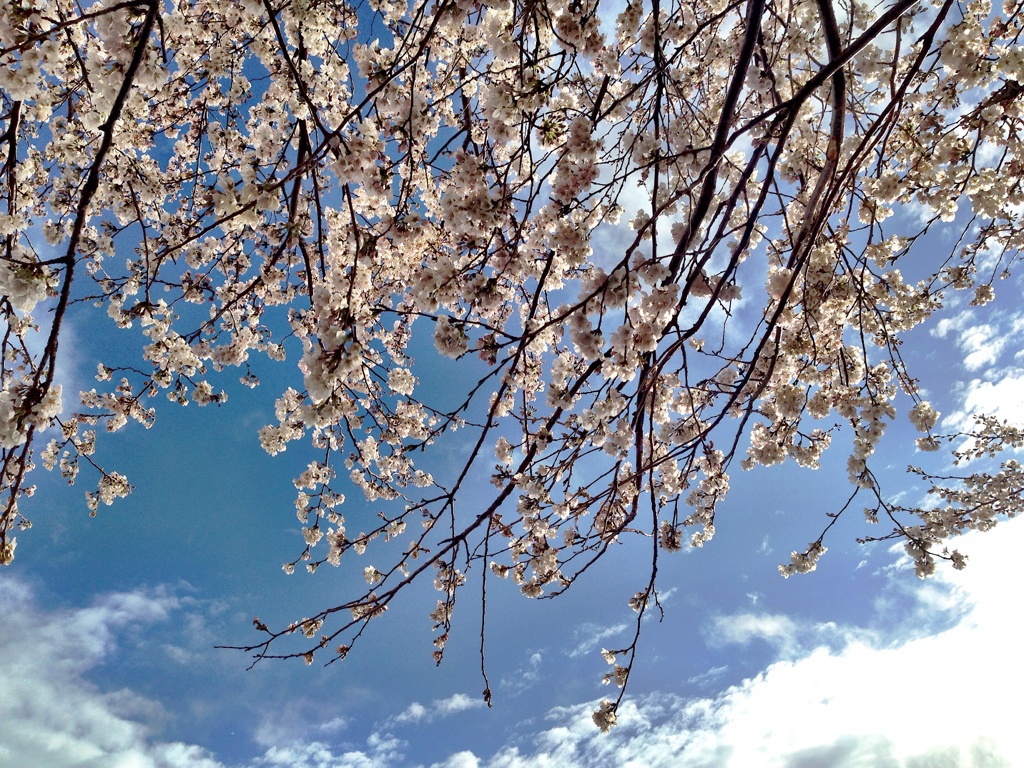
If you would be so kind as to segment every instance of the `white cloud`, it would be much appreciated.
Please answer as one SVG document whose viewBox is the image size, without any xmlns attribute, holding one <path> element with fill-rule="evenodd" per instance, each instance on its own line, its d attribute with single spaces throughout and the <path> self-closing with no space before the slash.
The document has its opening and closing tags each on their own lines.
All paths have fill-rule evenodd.
<svg viewBox="0 0 1024 768">
<path fill-rule="evenodd" d="M 954 317 L 941 319 L 931 331 L 934 336 L 944 338 L 952 332 L 956 332 L 956 342 L 965 355 L 963 363 L 968 370 L 976 370 L 995 363 L 1007 344 L 1007 336 L 995 325 L 979 321 L 973 309 L 966 309 Z"/>
<path fill-rule="evenodd" d="M 975 414 L 992 415 L 1015 424 L 1024 424 L 1024 369 L 1016 368 L 1007 368 L 990 376 L 988 380 L 974 379 L 967 383 L 961 392 L 962 402 L 961 408 L 943 419 L 943 426 L 947 428 L 963 429 L 970 427 L 971 417 Z"/>
<path fill-rule="evenodd" d="M 156 726 L 170 716 L 160 704 L 128 689 L 104 691 L 85 676 L 100 665 L 116 663 L 125 646 L 124 636 L 152 630 L 160 624 L 172 621 L 187 626 L 193 616 L 184 612 L 196 602 L 162 587 L 100 596 L 89 607 L 46 611 L 38 603 L 29 586 L 17 579 L 0 578 L 0 613 L 3 617 L 0 635 L 0 765 L 63 768 L 227 768 L 217 757 L 199 745 L 158 740 Z M 266 751 L 247 768 L 374 768 L 403 765 L 406 743 L 387 733 L 372 734 L 361 747 L 337 746 L 321 740 L 347 728 L 347 718 L 335 717 L 313 727 L 320 739 L 297 739 L 292 713 L 285 711 L 281 721 L 287 727 L 271 728 L 268 720 L 253 734 Z M 450 698 L 434 702 L 432 716 L 445 716 L 482 704 L 460 693 Z M 166 652 L 171 646 L 153 644 Z"/>
<path fill-rule="evenodd" d="M 972 426 L 973 416 L 977 414 L 992 415 L 1015 424 L 1024 424 L 1024 368 L 1019 367 L 1023 353 L 1019 349 L 1014 356 L 1017 365 L 998 365 L 999 360 L 1009 344 L 1019 338 L 1024 328 L 1024 314 L 973 308 L 969 308 L 950 318 L 941 319 L 931 331 L 933 337 L 944 338 L 951 335 L 965 355 L 963 363 L 968 370 L 977 372 L 976 377 L 956 384 L 954 392 L 960 402 L 957 408 L 943 417 L 941 424 L 944 430 L 969 430 Z"/>
<path fill-rule="evenodd" d="M 1021 636 L 1017 588 L 1007 565 L 1024 546 L 1024 520 L 1011 520 L 989 534 L 971 534 L 956 545 L 972 557 L 965 572 L 943 571 L 935 580 L 918 585 L 904 568 L 891 568 L 889 591 L 913 591 L 915 606 L 879 603 L 905 623 L 896 644 L 893 632 L 832 625 L 810 625 L 783 614 L 740 613 L 715 620 L 717 642 L 746 643 L 761 638 L 788 655 L 750 679 L 712 695 L 688 698 L 664 691 L 627 699 L 620 711 L 619 726 L 607 735 L 599 734 L 590 719 L 593 702 L 552 710 L 540 729 L 488 756 L 460 750 L 431 768 L 567 768 L 596 765 L 690 768 L 852 766 L 877 765 L 899 768 L 927 765 L 999 768 L 1024 751 L 1024 734 L 1009 703 L 1024 686 L 1024 666 L 1007 640 Z M 166 717 L 159 705 L 129 690 L 104 692 L 85 678 L 86 673 L 120 654 L 124 634 L 182 618 L 185 600 L 164 589 L 106 595 L 84 609 L 44 611 L 21 581 L 0 579 L 0 610 L 5 618 L 0 644 L 0 765 L 168 768 L 224 768 L 216 757 L 195 744 L 161 742 L 150 725 Z M 460 694 L 411 706 L 360 744 L 338 744 L 329 737 L 346 728 L 345 718 L 326 719 L 313 738 L 297 739 L 294 731 L 263 741 L 264 755 L 248 763 L 249 768 L 373 768 L 410 765 L 408 744 L 388 731 L 395 722 L 429 722 L 483 705 L 477 697 Z M 690 680 L 703 688 L 726 670 L 720 666 Z M 542 659 L 535 652 L 526 667 L 538 673 Z"/>
<path fill-rule="evenodd" d="M 447 717 L 460 712 L 483 707 L 485 703 L 482 698 L 470 696 L 462 693 L 457 693 L 445 699 L 436 699 L 428 707 L 418 702 L 412 702 L 402 713 L 390 719 L 389 724 L 398 724 L 428 722 Z"/>
<path fill-rule="evenodd" d="M 472 752 L 466 751 L 454 754 L 442 763 L 436 763 L 432 764 L 431 768 L 479 768 L 481 764 L 478 758 Z"/>
<path fill-rule="evenodd" d="M 341 731 L 345 730 L 349 724 L 348 718 L 338 716 L 316 725 L 316 729 L 319 731 L 329 733 Z"/>
<path fill-rule="evenodd" d="M 427 718 L 428 714 L 427 708 L 418 702 L 412 702 L 405 710 L 394 718 L 395 723 L 419 722 Z"/>
<path fill-rule="evenodd" d="M 165 590 L 145 590 L 105 595 L 86 608 L 45 612 L 37 606 L 30 588 L 18 579 L 0 579 L 0 614 L 4 615 L 0 648 L 0 765 L 93 768 L 221 768 L 221 763 L 199 746 L 181 743 L 164 743 L 155 738 L 149 723 L 159 721 L 162 711 L 158 704 L 127 690 L 103 693 L 83 676 L 88 670 L 117 656 L 117 634 L 129 627 L 145 626 L 164 621 L 180 609 L 182 601 Z"/>
<path fill-rule="evenodd" d="M 366 749 L 349 749 L 338 752 L 328 744 L 317 742 L 306 743 L 295 741 L 286 745 L 272 747 L 260 758 L 253 763 L 253 768 L 381 768 L 395 764 L 402 759 L 406 743 L 389 734 L 373 734 L 367 740 Z"/>
<path fill-rule="evenodd" d="M 746 644 L 754 640 L 762 640 L 782 651 L 790 650 L 798 636 L 797 625 L 792 619 L 783 615 L 743 613 L 715 617 L 712 628 L 705 632 L 706 641 L 712 646 L 720 646 L 726 644 Z"/>
<path fill-rule="evenodd" d="M 894 645 L 889 632 L 875 633 L 863 628 L 812 627 L 846 639 L 835 647 L 820 646 L 797 657 L 772 664 L 760 674 L 713 697 L 688 699 L 672 694 L 655 694 L 627 700 L 619 710 L 619 725 L 608 735 L 600 735 L 590 719 L 593 703 L 554 710 L 548 716 L 550 727 L 534 737 L 532 750 L 510 745 L 487 760 L 472 762 L 465 752 L 444 768 L 466 765 L 483 768 L 524 768 L 601 765 L 689 768 L 726 768 L 757 765 L 767 768 L 850 767 L 883 764 L 892 768 L 928 765 L 1010 768 L 1012 756 L 1024 754 L 1024 737 L 1013 702 L 1024 687 L 1024 664 L 1006 639 L 1021 637 L 1018 585 L 1007 568 L 1024 545 L 1024 520 L 1004 522 L 995 533 L 970 534 L 956 546 L 971 553 L 971 563 L 964 572 L 944 571 L 921 592 L 922 610 L 950 611 L 956 623 L 927 635 L 908 624 L 903 635 L 912 639 Z M 755 637 L 776 638 L 785 626 L 801 633 L 799 623 L 782 617 L 753 617 L 732 634 L 738 640 Z M 900 616 L 912 623 L 917 618 L 911 610 Z"/>
<path fill-rule="evenodd" d="M 439 717 L 447 717 L 453 714 L 471 709 L 475 709 L 483 707 L 485 703 L 482 698 L 461 693 L 457 693 L 447 699 L 437 700 L 433 703 L 433 708 Z"/>
</svg>

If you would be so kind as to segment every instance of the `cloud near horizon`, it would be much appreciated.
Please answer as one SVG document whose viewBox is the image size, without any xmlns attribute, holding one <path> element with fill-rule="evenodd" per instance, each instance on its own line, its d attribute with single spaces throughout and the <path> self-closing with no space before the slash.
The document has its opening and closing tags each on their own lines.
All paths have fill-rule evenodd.
<svg viewBox="0 0 1024 768">
<path fill-rule="evenodd" d="M 756 765 L 766 768 L 850 768 L 867 765 L 907 768 L 931 765 L 947 768 L 1012 768 L 1012 756 L 1024 754 L 1024 739 L 1015 708 L 1007 705 L 1024 686 L 1024 664 L 1005 640 L 1020 636 L 1019 594 L 1006 569 L 1024 543 L 1024 520 L 1004 522 L 996 535 L 971 533 L 959 546 L 972 552 L 971 565 L 963 572 L 946 570 L 914 590 L 917 609 L 904 614 L 902 630 L 804 626 L 784 616 L 740 615 L 740 628 L 726 639 L 734 643 L 776 639 L 782 625 L 807 636 L 794 641 L 803 646 L 817 634 L 833 639 L 800 655 L 773 663 L 761 673 L 712 697 L 688 698 L 672 693 L 655 693 L 626 700 L 619 710 L 619 726 L 602 736 L 590 720 L 593 703 L 553 710 L 547 716 L 548 726 L 533 738 L 531 750 L 511 745 L 486 760 L 464 751 L 431 768 L 540 768 L 600 765 L 654 768 L 727 768 Z M 956 620 L 952 627 L 928 633 L 919 620 L 938 611 Z M 890 588 L 899 591 L 912 579 L 904 562 L 892 569 Z M 725 626 L 729 617 L 718 617 L 715 626 Z M 892 638 L 902 635 L 913 638 L 898 644 Z"/>
<path fill-rule="evenodd" d="M 1010 756 L 1024 754 L 1024 733 L 1008 703 L 1024 685 L 1024 665 L 1005 641 L 1021 634 L 1017 592 L 1007 566 L 1024 545 L 1024 520 L 1004 522 L 996 534 L 970 534 L 958 546 L 972 555 L 966 571 L 944 570 L 932 580 L 918 584 L 902 565 L 891 567 L 889 593 L 912 592 L 916 609 L 887 617 L 887 627 L 814 626 L 784 615 L 744 612 L 720 641 L 739 646 L 765 640 L 775 645 L 780 659 L 752 678 L 708 696 L 682 696 L 678 692 L 658 691 L 628 698 L 620 709 L 619 726 L 601 736 L 589 718 L 594 702 L 552 709 L 542 723 L 522 723 L 513 730 L 523 734 L 488 756 L 458 751 L 432 768 L 567 768 L 597 765 L 655 768 L 726 768 L 755 765 L 767 768 L 850 768 L 861 765 L 1010 768 Z M 121 634 L 172 620 L 183 612 L 183 600 L 166 588 L 104 595 L 85 608 L 45 610 L 22 581 L 0 579 L 0 600 L 6 619 L 0 646 L 0 764 L 93 768 L 226 768 L 220 758 L 199 745 L 159 740 L 160 705 L 130 690 L 105 691 L 87 678 L 87 672 L 117 655 Z M 422 765 L 402 729 L 479 707 L 477 698 L 460 695 L 415 706 L 384 720 L 360 746 L 330 744 L 319 738 L 282 739 L 247 764 L 252 768 L 375 768 Z M 884 615 L 894 613 L 884 593 L 877 604 Z M 719 616 L 711 622 L 720 629 L 729 627 L 729 616 Z M 792 642 L 779 640 L 782 628 L 796 636 Z"/>
</svg>

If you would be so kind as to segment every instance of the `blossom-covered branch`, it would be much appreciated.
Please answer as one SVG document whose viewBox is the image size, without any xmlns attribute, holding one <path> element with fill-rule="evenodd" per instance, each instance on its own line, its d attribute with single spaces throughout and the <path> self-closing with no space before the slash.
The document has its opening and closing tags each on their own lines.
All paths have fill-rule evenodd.
<svg viewBox="0 0 1024 768">
<path fill-rule="evenodd" d="M 997 473 L 928 478 L 946 506 L 909 508 L 889 503 L 868 462 L 903 396 L 923 450 L 939 449 L 938 417 L 900 353 L 901 339 L 961 290 L 983 305 L 1014 264 L 1022 241 L 1024 65 L 1019 4 L 994 14 L 987 2 L 866 4 L 855 0 L 632 0 L 614 6 L 594 0 L 371 0 L 186 0 L 178 3 L 15 0 L 0 10 L 0 312 L 4 321 L 0 398 L 0 561 L 10 563 L 35 456 L 73 482 L 83 469 L 97 484 L 86 497 L 92 511 L 131 491 L 128 479 L 96 459 L 97 432 L 154 423 L 156 401 L 220 403 L 225 371 L 256 387 L 255 356 L 290 367 L 294 377 L 258 438 L 271 455 L 308 440 L 317 456 L 294 482 L 305 545 L 285 567 L 355 566 L 368 583 L 363 593 L 278 629 L 255 620 L 261 639 L 244 647 L 260 657 L 341 658 L 409 583 L 432 576 L 439 598 L 429 614 L 440 662 L 459 595 L 492 576 L 512 579 L 529 598 L 561 594 L 624 536 L 649 537 L 653 556 L 631 605 L 639 617 L 657 602 L 658 553 L 709 542 L 734 469 L 793 462 L 814 469 L 838 430 L 850 430 L 849 480 L 893 526 L 882 538 L 902 539 L 924 575 L 939 557 L 964 564 L 945 538 L 1018 513 L 1021 502 L 1020 468 L 1008 460 Z M 136 364 L 98 359 L 98 385 L 71 407 L 55 377 L 62 323 L 97 303 L 114 324 L 146 336 Z M 421 384 L 426 339 L 465 370 L 466 386 L 453 400 Z M 1015 426 L 982 418 L 964 462 L 1021 444 Z M 419 457 L 458 430 L 468 451 L 446 477 L 429 472 Z M 607 653 L 614 682 L 624 687 L 638 647 L 640 619 L 631 646 Z M 824 532 L 781 571 L 809 572 L 824 551 Z M 918 246 L 939 226 L 957 228 L 946 253 Z M 919 223 L 894 230 L 886 222 L 898 206 L 917 206 Z M 494 494 L 465 502 L 469 482 L 489 476 Z M 616 702 L 608 701 L 595 716 L 601 728 L 614 724 Z"/>
</svg>

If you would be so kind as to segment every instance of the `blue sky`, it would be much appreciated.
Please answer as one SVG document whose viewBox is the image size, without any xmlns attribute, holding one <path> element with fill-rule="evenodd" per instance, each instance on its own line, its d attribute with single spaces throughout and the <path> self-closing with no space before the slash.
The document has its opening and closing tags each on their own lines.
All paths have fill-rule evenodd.
<svg viewBox="0 0 1024 768">
<path fill-rule="evenodd" d="M 1015 561 L 1024 543 L 1024 524 L 1015 519 L 957 545 L 971 557 L 969 568 L 920 583 L 906 559 L 883 544 L 857 545 L 854 537 L 871 532 L 856 515 L 844 516 L 826 540 L 829 550 L 814 574 L 783 580 L 776 567 L 812 539 L 848 494 L 842 444 L 835 445 L 817 473 L 788 467 L 736 474 L 714 540 L 704 548 L 661 559 L 664 621 L 649 617 L 618 728 L 601 736 L 589 718 L 595 702 L 608 694 L 600 650 L 629 642 L 635 566 L 647 557 L 644 543 L 615 546 L 604 564 L 557 601 L 527 601 L 510 582 L 490 582 L 487 657 L 495 707 L 483 707 L 479 669 L 479 609 L 471 597 L 460 597 L 453 636 L 441 668 L 433 666 L 429 612 L 435 597 L 428 585 L 392 610 L 348 660 L 330 667 L 264 661 L 248 672 L 248 656 L 213 646 L 250 640 L 252 616 L 278 622 L 304 615 L 361 585 L 361 563 L 286 577 L 279 568 L 300 547 L 289 480 L 308 461 L 299 445 L 272 459 L 260 450 L 255 430 L 272 419 L 273 381 L 252 393 L 239 387 L 223 407 L 163 407 L 152 430 L 132 428 L 106 438 L 99 455 L 127 474 L 138 490 L 90 520 L 79 489 L 40 471 L 30 530 L 20 535 L 16 562 L 1 573 L 0 765 L 120 767 L 417 766 L 819 766 L 890 765 L 1009 766 L 1024 750 L 1021 732 L 1006 704 L 1024 684 L 1024 666 L 1011 647 L 1021 628 Z M 979 408 L 1024 421 L 1024 314 L 1012 299 L 1021 289 L 1019 278 L 1000 284 L 1000 299 L 983 309 L 953 303 L 936 322 L 911 334 L 904 350 L 949 429 Z M 62 375 L 68 387 L 88 387 L 97 350 L 126 340 L 99 321 L 79 314 Z M 901 413 L 873 461 L 891 490 L 915 501 L 924 492 L 901 474 L 907 463 L 924 460 L 912 447 L 916 434 Z M 459 369 L 438 361 L 437 382 L 451 381 Z"/>
</svg>

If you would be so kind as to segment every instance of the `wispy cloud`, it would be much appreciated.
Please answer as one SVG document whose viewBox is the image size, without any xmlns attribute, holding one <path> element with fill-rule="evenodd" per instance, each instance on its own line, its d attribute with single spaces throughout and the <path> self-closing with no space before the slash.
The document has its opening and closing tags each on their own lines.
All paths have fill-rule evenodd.
<svg viewBox="0 0 1024 768">
<path fill-rule="evenodd" d="M 961 392 L 962 406 L 944 418 L 942 423 L 945 428 L 956 428 L 961 429 L 969 426 L 971 417 L 976 414 L 988 414 L 1018 424 L 1024 423 L 1024 369 L 1011 367 L 998 371 L 993 371 L 984 379 L 973 379 L 964 386 Z"/>
<path fill-rule="evenodd" d="M 450 716 L 463 711 L 484 707 L 485 703 L 482 698 L 472 696 L 462 693 L 457 693 L 445 699 L 435 699 L 430 705 L 424 705 L 418 702 L 411 703 L 403 712 L 389 720 L 389 724 L 403 724 L 429 722 Z"/>
<path fill-rule="evenodd" d="M 500 684 L 504 693 L 510 696 L 518 696 L 535 685 L 541 678 L 540 668 L 543 661 L 543 655 L 538 651 L 534 651 L 530 655 L 526 663 L 510 675 L 502 678 Z"/>
<path fill-rule="evenodd" d="M 712 625 L 704 634 L 709 646 L 715 647 L 730 644 L 747 644 L 755 640 L 765 641 L 780 651 L 792 650 L 800 634 L 796 622 L 784 615 L 745 612 L 736 614 L 717 616 Z"/>
<path fill-rule="evenodd" d="M 1006 346 L 1007 338 L 1001 331 L 998 324 L 980 321 L 974 309 L 966 309 L 953 317 L 940 320 L 931 332 L 937 338 L 944 338 L 954 333 L 956 343 L 964 353 L 963 365 L 969 370 L 976 370 L 995 363 Z"/>
<path fill-rule="evenodd" d="M 0 612 L 4 617 L 0 643 L 0 761 L 5 765 L 62 768 L 74 766 L 139 766 L 145 768 L 222 768 L 222 764 L 201 746 L 158 740 L 155 725 L 164 717 L 160 705 L 129 690 L 104 693 L 84 677 L 89 670 L 118 656 L 118 634 L 130 627 L 144 627 L 165 621 L 180 611 L 183 602 L 165 589 L 141 590 L 105 595 L 86 608 L 46 611 L 38 605 L 30 587 L 20 579 L 4 577 L 0 582 Z"/>
<path fill-rule="evenodd" d="M 710 669 L 697 675 L 692 676 L 687 679 L 687 683 L 698 686 L 700 688 L 706 688 L 714 681 L 721 677 L 728 669 L 728 665 L 722 665 Z"/>
<path fill-rule="evenodd" d="M 625 622 L 608 627 L 592 623 L 585 623 L 576 628 L 573 634 L 577 645 L 567 653 L 572 658 L 584 656 L 594 651 L 601 645 L 603 640 L 616 635 L 624 631 L 628 628 Z"/>
<path fill-rule="evenodd" d="M 369 737 L 364 748 L 337 748 L 318 741 L 308 742 L 294 741 L 288 744 L 272 747 L 261 757 L 251 764 L 251 768 L 382 768 L 399 765 L 404 758 L 405 742 L 389 734 L 374 734 Z"/>
</svg>

